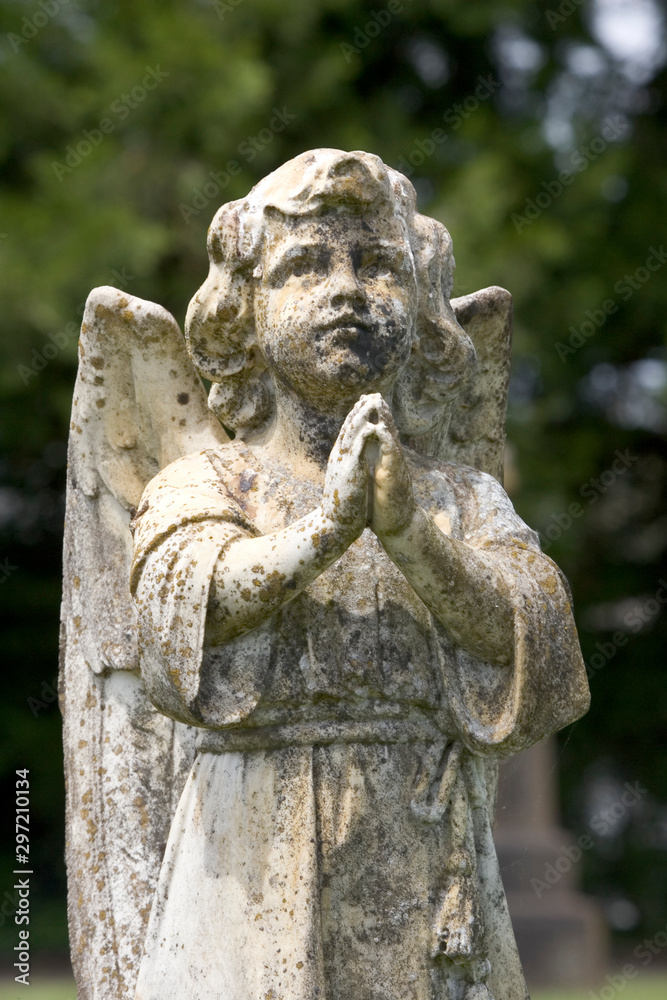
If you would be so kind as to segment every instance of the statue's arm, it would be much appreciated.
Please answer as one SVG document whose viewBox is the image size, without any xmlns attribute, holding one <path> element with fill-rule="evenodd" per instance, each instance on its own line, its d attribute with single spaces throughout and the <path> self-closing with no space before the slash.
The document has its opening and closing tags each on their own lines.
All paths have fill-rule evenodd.
<svg viewBox="0 0 667 1000">
<path fill-rule="evenodd" d="M 308 515 L 301 518 L 282 530 L 254 538 L 243 538 L 235 540 L 217 561 L 209 594 L 206 630 L 206 642 L 212 645 L 223 643 L 258 626 L 266 618 L 295 597 L 329 566 L 341 556 L 356 536 L 319 506 Z"/>
<path fill-rule="evenodd" d="M 501 518 L 488 518 L 488 529 L 477 526 L 473 544 L 450 537 L 416 501 L 409 470 L 388 407 L 380 400 L 377 430 L 379 455 L 372 473 L 374 481 L 371 524 L 385 550 L 430 610 L 458 645 L 484 660 L 500 664 L 511 664 L 514 659 L 515 629 L 517 610 L 532 603 L 524 601 L 526 592 L 537 577 L 548 577 L 552 606 L 561 599 L 564 610 L 568 602 L 563 587 L 552 563 L 536 548 L 529 548 L 521 538 L 512 538 L 507 524 L 500 524 Z M 507 507 L 519 533 L 525 528 L 514 514 L 500 487 L 488 476 L 482 489 L 488 493 L 485 504 L 489 511 L 501 506 Z M 478 499 L 471 489 L 466 509 L 461 510 L 464 524 L 476 522 Z"/>
<path fill-rule="evenodd" d="M 496 552 L 491 556 L 445 534 L 423 508 L 415 507 L 408 522 L 395 533 L 384 533 L 380 539 L 388 555 L 399 568 L 432 613 L 448 631 L 455 643 L 482 659 L 503 665 L 512 663 L 514 656 L 514 621 L 518 596 L 503 577 L 503 563 L 510 560 L 510 555 Z"/>
<path fill-rule="evenodd" d="M 345 552 L 367 526 L 368 476 L 365 454 L 367 442 L 374 435 L 375 427 L 367 421 L 368 404 L 357 403 L 345 421 L 328 461 L 322 504 L 284 529 L 254 538 L 239 538 L 221 553 L 214 570 L 209 594 L 206 630 L 206 641 L 212 645 L 221 644 L 256 627 L 269 616 L 295 597 Z"/>
</svg>

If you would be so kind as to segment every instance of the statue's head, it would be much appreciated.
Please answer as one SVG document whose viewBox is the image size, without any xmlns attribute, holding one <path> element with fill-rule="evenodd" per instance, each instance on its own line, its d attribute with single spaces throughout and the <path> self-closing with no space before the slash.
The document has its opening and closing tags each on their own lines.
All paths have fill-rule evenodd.
<svg viewBox="0 0 667 1000">
<path fill-rule="evenodd" d="M 455 319 L 450 303 L 454 262 L 449 234 L 443 225 L 416 212 L 415 190 L 406 178 L 369 153 L 321 149 L 299 155 L 259 182 L 245 199 L 221 206 L 210 227 L 208 241 L 210 276 L 190 303 L 186 323 L 187 344 L 198 372 L 213 382 L 209 403 L 224 423 L 242 437 L 263 428 L 273 415 L 276 385 L 325 412 L 352 405 L 362 393 L 382 392 L 390 402 L 400 431 L 413 436 L 430 430 L 475 363 L 473 345 Z"/>
</svg>

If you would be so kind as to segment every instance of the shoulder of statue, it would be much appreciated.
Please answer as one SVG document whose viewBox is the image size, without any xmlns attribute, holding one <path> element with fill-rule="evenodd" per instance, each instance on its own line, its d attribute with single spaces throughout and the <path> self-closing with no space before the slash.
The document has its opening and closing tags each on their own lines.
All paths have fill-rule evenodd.
<svg viewBox="0 0 667 1000">
<path fill-rule="evenodd" d="M 438 514 L 450 515 L 454 507 L 460 519 L 462 535 L 470 544 L 479 545 L 514 544 L 518 542 L 536 551 L 540 550 L 538 537 L 522 520 L 516 513 L 509 497 L 501 485 L 492 475 L 470 466 L 431 458 L 408 452 L 407 455 L 413 478 L 415 493 L 421 505 L 431 513 L 439 524 Z"/>
<path fill-rule="evenodd" d="M 461 503 L 467 498 L 473 499 L 478 495 L 497 495 L 507 499 L 506 493 L 494 477 L 476 468 L 466 465 L 425 456 L 406 448 L 405 452 L 416 488 L 425 491 L 431 490 L 435 494 L 445 492 L 450 502 L 453 497 Z"/>
<path fill-rule="evenodd" d="M 239 448 L 230 443 L 214 448 L 192 453 L 175 460 L 151 480 L 145 490 L 131 525 L 134 536 L 135 564 L 163 538 L 167 537 L 177 528 L 206 521 L 225 521 L 254 536 L 256 529 L 235 499 L 230 489 L 233 464 L 237 460 Z"/>
<path fill-rule="evenodd" d="M 190 453 L 173 461 L 157 474 L 147 485 L 142 498 L 142 506 L 148 498 L 152 499 L 164 490 L 180 489 L 220 489 L 221 479 L 223 483 L 230 476 L 234 476 L 238 467 L 247 465 L 251 457 L 247 446 L 242 442 L 231 441 L 216 447 Z"/>
</svg>

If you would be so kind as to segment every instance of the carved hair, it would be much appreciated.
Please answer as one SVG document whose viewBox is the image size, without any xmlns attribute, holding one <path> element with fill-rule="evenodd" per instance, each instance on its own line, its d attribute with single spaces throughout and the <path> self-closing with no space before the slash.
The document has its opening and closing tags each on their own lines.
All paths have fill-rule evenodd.
<svg viewBox="0 0 667 1000">
<path fill-rule="evenodd" d="M 458 391 L 476 363 L 472 343 L 456 320 L 450 302 L 454 263 L 450 234 L 442 224 L 417 212 L 415 190 L 408 179 L 371 154 L 322 149 L 301 154 L 259 182 L 246 198 L 223 205 L 215 215 L 208 234 L 209 276 L 189 304 L 186 322 L 186 338 L 193 363 L 201 375 L 213 382 L 208 403 L 224 424 L 242 438 L 265 426 L 274 413 L 274 394 L 272 380 L 256 338 L 253 296 L 261 275 L 264 240 L 272 218 L 313 217 L 327 213 L 370 214 L 399 219 L 407 235 L 414 261 L 418 292 L 417 323 L 411 355 L 394 388 L 392 406 L 397 424 L 403 435 L 423 435 L 443 420 L 443 408 Z"/>
</svg>

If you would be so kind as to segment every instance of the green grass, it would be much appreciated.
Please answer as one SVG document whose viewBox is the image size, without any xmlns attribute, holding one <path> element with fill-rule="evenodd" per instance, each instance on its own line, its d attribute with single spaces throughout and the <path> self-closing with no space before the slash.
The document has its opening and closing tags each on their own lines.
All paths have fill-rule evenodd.
<svg viewBox="0 0 667 1000">
<path fill-rule="evenodd" d="M 26 988 L 18 984 L 9 984 L 5 981 L 0 982 L 0 1000 L 23 1000 L 27 996 L 32 1000 L 76 1000 L 76 993 L 73 981 L 64 979 L 54 980 L 32 979 L 30 984 L 29 993 L 24 992 Z M 623 1000 L 665 1000 L 667 996 L 667 976 L 648 976 L 637 981 L 627 981 L 623 988 L 614 994 L 614 1000 L 617 996 Z M 604 991 L 604 985 L 600 985 L 596 990 L 580 989 L 561 991 L 532 991 L 531 1000 L 597 1000 L 600 996 L 601 989 L 603 998 L 611 995 Z"/>
<path fill-rule="evenodd" d="M 667 977 L 661 976 L 647 976 L 637 980 L 627 980 L 622 987 L 613 992 L 613 998 L 621 1000 L 667 1000 Z M 611 987 L 606 981 L 593 990 L 589 989 L 532 991 L 531 996 L 532 1000 L 591 1000 L 600 998 L 601 993 L 604 1000 L 612 997 Z M 0 993 L 0 1000 L 4 999 Z"/>
<path fill-rule="evenodd" d="M 74 981 L 69 979 L 55 979 L 51 980 L 39 978 L 31 978 L 28 989 L 20 984 L 8 982 L 4 980 L 0 982 L 0 1000 L 19 1000 L 27 998 L 31 1000 L 76 1000 L 76 991 Z"/>
</svg>

